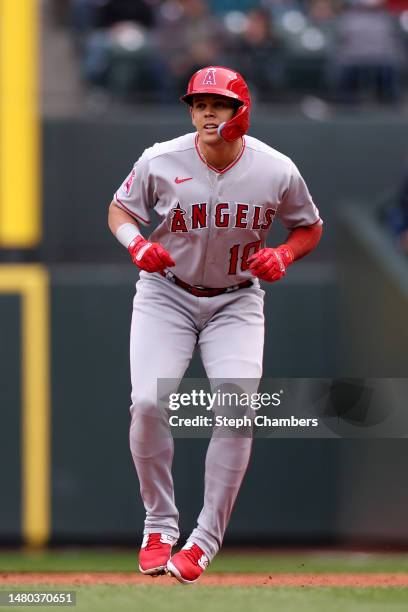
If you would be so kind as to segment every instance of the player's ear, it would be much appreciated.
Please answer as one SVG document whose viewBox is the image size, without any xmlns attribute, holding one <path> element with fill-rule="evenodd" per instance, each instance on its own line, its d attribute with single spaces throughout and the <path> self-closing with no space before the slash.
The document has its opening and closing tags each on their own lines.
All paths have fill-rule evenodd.
<svg viewBox="0 0 408 612">
<path fill-rule="evenodd" d="M 196 127 L 195 125 L 194 114 L 194 110 L 193 106 L 190 106 L 189 111 L 190 109 L 190 114 L 192 123 L 194 127 Z"/>
</svg>

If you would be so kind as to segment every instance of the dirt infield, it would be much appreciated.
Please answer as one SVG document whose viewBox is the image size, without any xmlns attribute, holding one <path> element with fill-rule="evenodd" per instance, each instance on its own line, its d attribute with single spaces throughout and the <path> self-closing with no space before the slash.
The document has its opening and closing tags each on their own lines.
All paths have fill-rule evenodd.
<svg viewBox="0 0 408 612">
<path fill-rule="evenodd" d="M 198 584 L 202 586 L 223 586 L 302 587 L 353 587 L 357 588 L 374 587 L 408 587 L 408 573 L 345 573 L 311 574 L 262 574 L 248 573 L 244 574 L 234 573 L 209 573 L 201 578 Z M 41 573 L 0 573 L 0 585 L 56 584 L 61 585 L 156 585 L 171 586 L 179 583 L 166 575 L 156 578 L 130 573 L 105 573 L 101 572 L 85 573 L 72 572 L 58 573 Z"/>
</svg>

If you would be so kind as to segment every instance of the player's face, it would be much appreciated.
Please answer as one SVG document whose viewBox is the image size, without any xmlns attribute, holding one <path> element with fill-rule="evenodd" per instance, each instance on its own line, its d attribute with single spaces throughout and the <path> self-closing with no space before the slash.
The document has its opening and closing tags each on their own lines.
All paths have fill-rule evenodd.
<svg viewBox="0 0 408 612">
<path fill-rule="evenodd" d="M 192 122 L 198 133 L 202 142 L 206 144 L 214 144 L 222 140 L 217 131 L 218 126 L 222 123 L 227 121 L 233 116 L 235 111 L 234 102 L 228 98 L 211 94 L 204 95 L 195 95 L 191 109 Z"/>
</svg>

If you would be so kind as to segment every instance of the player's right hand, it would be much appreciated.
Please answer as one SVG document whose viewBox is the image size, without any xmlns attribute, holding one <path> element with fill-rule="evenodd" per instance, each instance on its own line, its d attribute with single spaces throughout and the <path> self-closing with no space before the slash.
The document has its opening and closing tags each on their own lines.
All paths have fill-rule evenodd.
<svg viewBox="0 0 408 612">
<path fill-rule="evenodd" d="M 133 263 L 139 267 L 139 268 L 148 272 L 157 272 L 162 270 L 165 268 L 174 266 L 175 262 L 167 251 L 159 243 L 147 241 L 140 235 L 132 240 L 128 247 Z"/>
</svg>

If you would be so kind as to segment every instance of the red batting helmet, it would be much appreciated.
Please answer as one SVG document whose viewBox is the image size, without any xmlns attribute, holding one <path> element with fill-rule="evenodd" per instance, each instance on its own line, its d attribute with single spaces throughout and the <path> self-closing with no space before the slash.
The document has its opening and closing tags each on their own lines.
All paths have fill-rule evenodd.
<svg viewBox="0 0 408 612">
<path fill-rule="evenodd" d="M 249 118 L 251 103 L 248 87 L 245 81 L 241 75 L 235 71 L 225 67 L 219 66 L 210 66 L 198 70 L 191 78 L 188 85 L 187 93 L 180 98 L 191 106 L 194 94 L 216 94 L 231 98 L 239 103 L 239 108 L 232 118 L 227 122 L 222 123 L 218 128 L 218 132 L 221 137 L 228 142 L 233 141 L 244 135 L 249 130 Z"/>
</svg>

